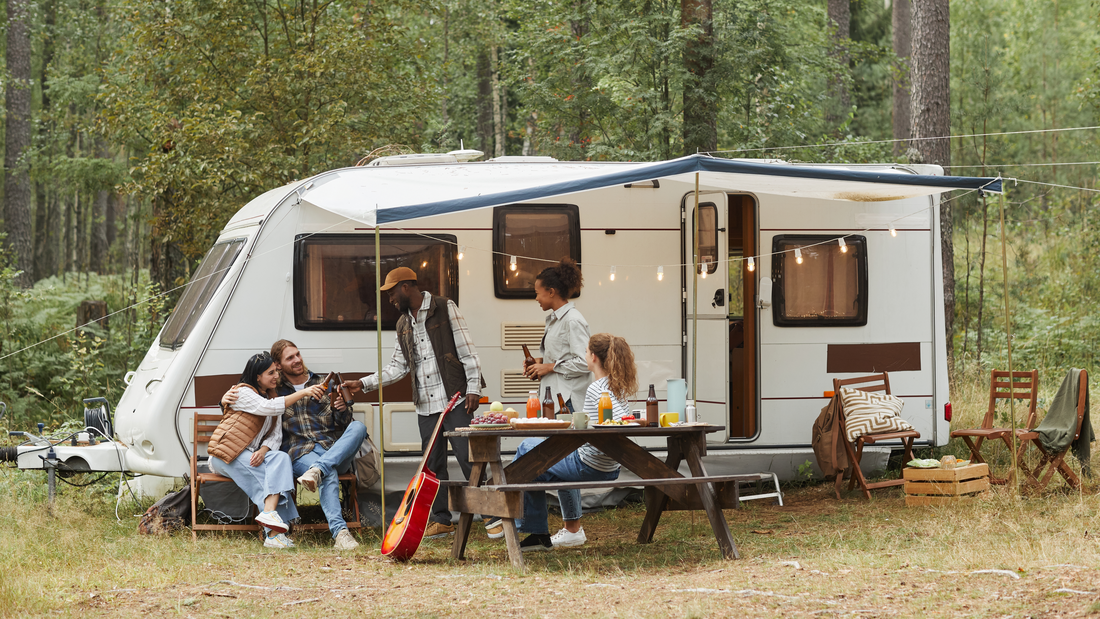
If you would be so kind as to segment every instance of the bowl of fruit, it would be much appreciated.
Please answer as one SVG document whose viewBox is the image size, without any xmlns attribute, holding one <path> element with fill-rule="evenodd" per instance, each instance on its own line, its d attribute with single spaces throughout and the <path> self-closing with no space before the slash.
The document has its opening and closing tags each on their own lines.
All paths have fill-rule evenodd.
<svg viewBox="0 0 1100 619">
<path fill-rule="evenodd" d="M 471 420 L 470 427 L 474 429 L 479 429 L 481 430 L 490 429 L 510 428 L 509 419 L 503 412 L 495 411 L 490 411 Z"/>
</svg>

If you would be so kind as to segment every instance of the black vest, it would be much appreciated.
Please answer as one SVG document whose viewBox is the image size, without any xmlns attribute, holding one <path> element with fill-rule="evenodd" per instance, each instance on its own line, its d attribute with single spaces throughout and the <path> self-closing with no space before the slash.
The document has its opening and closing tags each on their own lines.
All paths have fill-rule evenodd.
<svg viewBox="0 0 1100 619">
<path fill-rule="evenodd" d="M 423 322 L 436 359 L 437 369 L 442 374 L 442 379 L 448 399 L 456 392 L 466 395 L 467 388 L 467 379 L 464 367 L 458 356 L 447 308 L 448 298 L 440 296 L 432 295 L 429 309 L 418 311 L 418 319 Z M 419 404 L 420 389 L 416 382 L 416 346 L 414 329 L 407 313 L 399 317 L 396 327 L 397 339 L 414 380 L 413 402 Z"/>
</svg>

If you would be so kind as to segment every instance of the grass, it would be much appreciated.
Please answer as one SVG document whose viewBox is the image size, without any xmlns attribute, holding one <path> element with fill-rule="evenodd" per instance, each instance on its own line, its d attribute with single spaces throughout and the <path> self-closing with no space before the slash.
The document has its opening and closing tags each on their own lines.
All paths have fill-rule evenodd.
<svg viewBox="0 0 1100 619">
<path fill-rule="evenodd" d="M 81 489 L 63 486 L 52 516 L 48 514 L 42 473 L 1 469 L 0 474 L 0 617 L 63 616 L 323 617 L 357 615 L 376 617 L 556 617 L 869 616 L 1079 616 L 1100 612 L 1100 499 L 1091 480 L 1081 492 L 1067 490 L 1058 479 L 1043 495 L 1017 498 L 1009 488 L 998 487 L 981 499 L 947 508 L 906 508 L 901 490 L 879 491 L 870 502 L 853 493 L 837 502 L 830 484 L 789 487 L 783 507 L 752 502 L 726 516 L 743 559 L 723 561 L 703 513 L 676 512 L 664 516 L 653 544 L 642 546 L 634 542 L 644 511 L 637 505 L 584 517 L 589 543 L 583 547 L 526 555 L 528 571 L 520 575 L 510 569 L 503 542 L 488 540 L 480 526 L 472 533 L 465 563 L 451 561 L 449 540 L 426 540 L 411 563 L 397 565 L 380 556 L 378 531 L 364 531 L 358 551 L 338 555 L 326 533 L 295 535 L 299 548 L 288 551 L 265 550 L 253 535 L 204 534 L 194 543 L 189 532 L 166 536 L 138 536 L 135 506 L 123 506 L 121 523 L 114 518 L 113 488 L 104 485 Z M 985 393 L 977 388 L 968 402 L 956 392 L 956 427 L 979 422 Z M 959 444 L 936 450 L 964 455 Z"/>
</svg>

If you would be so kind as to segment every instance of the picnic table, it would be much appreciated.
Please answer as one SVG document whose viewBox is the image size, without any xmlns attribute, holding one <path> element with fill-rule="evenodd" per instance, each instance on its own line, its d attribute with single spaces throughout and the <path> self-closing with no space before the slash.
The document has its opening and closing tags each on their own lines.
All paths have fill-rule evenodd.
<svg viewBox="0 0 1100 619">
<path fill-rule="evenodd" d="M 706 434 L 724 430 L 723 426 L 699 424 L 667 427 L 617 426 L 574 429 L 501 429 L 449 432 L 445 435 L 469 437 L 469 451 L 472 468 L 469 481 L 447 483 L 451 510 L 461 513 L 452 547 L 452 558 L 463 560 L 474 514 L 501 517 L 509 556 L 514 567 L 522 572 L 524 564 L 514 520 L 523 516 L 522 491 L 544 492 L 554 490 L 645 486 L 646 513 L 637 538 L 638 543 L 650 543 L 663 512 L 672 509 L 704 509 L 724 559 L 740 558 L 722 511 L 723 507 L 737 507 L 739 502 L 738 481 L 756 481 L 759 475 L 708 476 L 702 461 L 706 453 Z M 536 478 L 585 443 L 590 443 L 642 479 L 581 482 L 535 482 Z M 543 441 L 524 456 L 505 466 L 502 462 L 500 444 L 503 437 L 546 437 Z M 631 437 L 666 437 L 668 458 L 662 461 L 634 442 Z M 683 460 L 687 465 L 692 477 L 682 476 L 676 469 Z"/>
</svg>

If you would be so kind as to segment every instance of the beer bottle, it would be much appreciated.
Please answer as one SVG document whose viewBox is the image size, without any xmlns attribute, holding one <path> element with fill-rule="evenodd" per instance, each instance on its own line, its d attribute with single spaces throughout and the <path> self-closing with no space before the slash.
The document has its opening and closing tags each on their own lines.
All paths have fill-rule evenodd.
<svg viewBox="0 0 1100 619">
<path fill-rule="evenodd" d="M 614 420 L 614 413 L 612 400 L 608 391 L 602 391 L 598 404 L 598 423 L 602 424 L 606 422 Z"/>
<path fill-rule="evenodd" d="M 558 410 L 558 414 L 571 414 L 561 393 L 557 394 L 557 398 L 559 406 Z"/>
<path fill-rule="evenodd" d="M 543 399 L 541 404 L 543 416 L 548 419 L 555 419 L 555 409 L 550 387 L 545 387 L 545 396 Z"/>
<path fill-rule="evenodd" d="M 522 349 L 525 356 L 524 365 L 525 370 L 529 365 L 536 363 L 527 345 L 522 343 Z"/>
<path fill-rule="evenodd" d="M 652 427 L 659 426 L 659 422 L 658 401 L 655 392 L 655 385 L 650 383 L 648 396 L 646 402 L 646 425 Z"/>
</svg>

